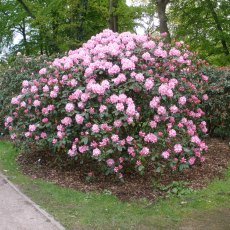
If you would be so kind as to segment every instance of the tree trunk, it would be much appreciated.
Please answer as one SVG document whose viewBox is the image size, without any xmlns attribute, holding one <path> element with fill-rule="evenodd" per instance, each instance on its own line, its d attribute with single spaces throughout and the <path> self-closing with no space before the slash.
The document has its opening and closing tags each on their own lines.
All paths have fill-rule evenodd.
<svg viewBox="0 0 230 230">
<path fill-rule="evenodd" d="M 78 31 L 77 39 L 81 41 L 84 39 L 84 23 L 87 12 L 88 6 L 88 0 L 81 0 L 79 4 L 80 4 L 79 8 L 81 9 L 79 16 L 80 25 L 79 26 L 77 31 Z"/>
<path fill-rule="evenodd" d="M 167 33 L 167 37 L 169 42 L 171 41 L 171 39 L 169 31 L 167 22 L 166 9 L 167 5 L 169 2 L 169 0 L 155 0 L 156 5 L 157 9 L 158 17 L 159 17 L 160 29 L 160 33 L 165 33 L 165 32 Z"/>
<path fill-rule="evenodd" d="M 118 32 L 118 16 L 116 14 L 116 12 L 115 12 L 118 6 L 118 0 L 109 0 L 109 28 L 115 32 Z"/>
<path fill-rule="evenodd" d="M 229 51 L 226 40 L 224 39 L 223 34 L 223 29 L 218 17 L 216 12 L 215 11 L 213 4 L 211 0 L 206 0 L 208 6 L 211 12 L 213 18 L 215 22 L 217 30 L 219 31 L 222 36 L 221 40 L 220 38 L 221 42 L 222 46 L 223 46 L 223 50 L 225 54 L 225 55 L 229 55 Z"/>
<path fill-rule="evenodd" d="M 24 9 L 28 14 L 28 15 L 34 19 L 35 19 L 35 16 L 32 12 L 24 2 L 23 0 L 17 0 L 22 6 Z"/>
<path fill-rule="evenodd" d="M 23 19 L 23 23 L 21 28 L 22 30 L 23 42 L 25 50 L 26 55 L 29 55 L 29 51 L 28 46 L 26 35 L 26 26 L 25 19 Z"/>
</svg>

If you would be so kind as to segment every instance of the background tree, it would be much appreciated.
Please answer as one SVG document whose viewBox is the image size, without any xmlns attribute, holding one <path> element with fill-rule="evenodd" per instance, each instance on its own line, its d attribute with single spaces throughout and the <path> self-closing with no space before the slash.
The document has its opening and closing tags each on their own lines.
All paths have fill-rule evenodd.
<svg viewBox="0 0 230 230">
<path fill-rule="evenodd" d="M 133 31 L 136 24 L 135 19 L 139 18 L 142 14 L 142 7 L 127 6 L 125 0 L 112 0 L 112 9 L 108 4 L 108 0 L 30 0 L 2 0 L 3 4 L 0 5 L 0 14 L 3 19 L 0 23 L 1 33 L 0 31 L 1 45 L 2 47 L 11 45 L 11 50 L 14 52 L 20 51 L 27 54 L 37 54 L 37 53 L 49 55 L 55 53 L 62 52 L 79 47 L 84 42 L 97 33 L 108 27 L 108 22 L 110 18 L 113 18 L 114 27 L 113 29 L 120 32 L 128 30 Z M 21 42 L 15 46 L 12 43 L 15 33 L 20 33 L 23 38 Z"/>
<path fill-rule="evenodd" d="M 177 39 L 185 40 L 189 44 L 191 45 L 192 49 L 199 51 L 203 56 L 203 57 L 207 58 L 212 62 L 218 64 L 226 64 L 230 59 L 229 55 L 230 37 L 230 19 L 229 15 L 230 9 L 230 2 L 226 0 L 212 1 L 214 0 L 202 0 L 204 1 L 196 0 L 179 0 L 174 2 L 170 5 L 169 14 L 170 27 L 172 31 L 173 36 Z"/>
<path fill-rule="evenodd" d="M 159 20 L 159 27 L 160 33 L 167 33 L 168 38 L 169 42 L 171 39 L 169 30 L 167 21 L 168 21 L 166 14 L 166 8 L 170 1 L 171 0 L 153 0 L 156 5 L 157 12 Z"/>
<path fill-rule="evenodd" d="M 118 15 L 116 13 L 118 6 L 118 0 L 109 0 L 109 28 L 115 32 L 118 32 Z"/>
</svg>

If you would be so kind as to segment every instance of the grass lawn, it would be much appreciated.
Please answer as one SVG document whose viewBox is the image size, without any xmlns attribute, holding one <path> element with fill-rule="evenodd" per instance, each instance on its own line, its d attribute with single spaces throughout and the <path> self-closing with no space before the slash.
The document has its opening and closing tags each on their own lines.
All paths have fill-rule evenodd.
<svg viewBox="0 0 230 230">
<path fill-rule="evenodd" d="M 39 205 L 51 214 L 68 229 L 159 229 L 177 229 L 185 219 L 197 212 L 205 213 L 224 208 L 230 208 L 230 169 L 226 171 L 226 175 L 224 180 L 218 180 L 214 181 L 206 188 L 189 194 L 184 196 L 178 197 L 173 196 L 167 199 L 160 199 L 155 203 L 151 203 L 147 200 L 128 202 L 119 201 L 116 197 L 107 192 L 100 194 L 93 192 L 85 193 L 70 189 L 61 187 L 49 182 L 38 179 L 32 179 L 26 176 L 21 173 L 15 160 L 18 153 L 9 142 L 0 141 L 0 170 L 14 183 L 19 186 L 21 190 Z"/>
</svg>

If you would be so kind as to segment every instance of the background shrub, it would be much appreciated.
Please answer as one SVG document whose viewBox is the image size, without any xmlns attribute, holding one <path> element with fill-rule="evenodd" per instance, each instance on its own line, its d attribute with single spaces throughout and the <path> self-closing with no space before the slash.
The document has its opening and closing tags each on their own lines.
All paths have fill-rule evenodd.
<svg viewBox="0 0 230 230">
<path fill-rule="evenodd" d="M 208 88 L 206 92 L 209 98 L 209 100 L 204 103 L 205 117 L 207 124 L 210 136 L 230 137 L 230 72 L 228 68 L 219 69 L 207 67 L 202 71 L 209 76 Z"/>
<path fill-rule="evenodd" d="M 5 124 L 11 132 L 11 138 L 29 142 L 48 148 L 58 156 L 68 153 L 69 157 L 82 162 L 90 160 L 96 163 L 106 174 L 114 173 L 122 179 L 123 173 L 135 169 L 142 174 L 146 166 L 150 164 L 158 171 L 167 166 L 174 170 L 182 170 L 205 160 L 201 153 L 207 149 L 206 144 L 200 139 L 201 135 L 207 132 L 206 123 L 202 118 L 204 113 L 200 107 L 203 101 L 208 99 L 203 95 L 208 77 L 198 71 L 203 62 L 197 59 L 197 54 L 190 53 L 182 42 L 177 42 L 172 46 L 163 42 L 159 37 L 151 37 L 132 34 L 128 32 L 120 34 L 107 30 L 93 37 L 79 49 L 69 52 L 68 56 L 55 60 L 49 68 L 42 68 L 39 72 L 41 78 L 22 82 L 22 92 L 17 96 L 12 98 L 11 103 L 13 107 L 12 113 L 5 119 Z"/>
<path fill-rule="evenodd" d="M 38 57 L 30 56 L 24 56 L 19 53 L 15 58 L 7 63 L 2 63 L 1 67 L 0 78 L 0 103 L 1 107 L 0 114 L 0 133 L 4 133 L 4 119 L 6 115 L 10 112 L 10 106 L 11 98 L 16 95 L 20 93 L 21 89 L 21 82 L 24 80 L 30 80 L 35 79 L 39 77 L 38 72 L 41 68 L 47 65 L 48 57 L 44 55 Z"/>
</svg>

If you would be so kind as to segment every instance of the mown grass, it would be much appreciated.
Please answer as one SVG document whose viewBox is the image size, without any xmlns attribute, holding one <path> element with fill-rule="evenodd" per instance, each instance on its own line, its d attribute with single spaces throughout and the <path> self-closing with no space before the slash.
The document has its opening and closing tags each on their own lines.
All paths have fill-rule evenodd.
<svg viewBox="0 0 230 230">
<path fill-rule="evenodd" d="M 15 160 L 18 153 L 9 142 L 3 141 L 0 144 L 0 169 L 4 174 L 8 176 L 11 181 L 19 186 L 23 192 L 29 196 L 34 201 L 51 214 L 68 229 L 177 229 L 183 219 L 191 215 L 196 211 L 204 212 L 221 208 L 230 208 L 230 169 L 226 171 L 226 175 L 224 180 L 216 180 L 210 183 L 208 187 L 185 196 L 179 197 L 171 197 L 167 199 L 159 199 L 156 203 L 152 203 L 146 200 L 129 202 L 124 202 L 120 201 L 114 196 L 106 192 L 101 194 L 94 192 L 83 193 L 72 189 L 64 188 L 43 180 L 37 179 L 32 179 L 22 174 Z"/>
</svg>

